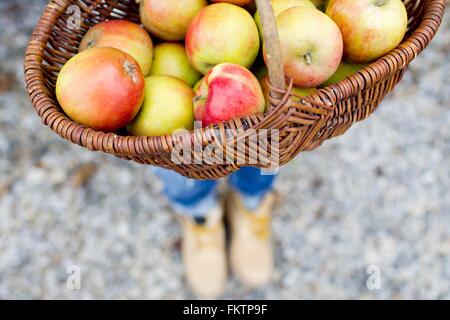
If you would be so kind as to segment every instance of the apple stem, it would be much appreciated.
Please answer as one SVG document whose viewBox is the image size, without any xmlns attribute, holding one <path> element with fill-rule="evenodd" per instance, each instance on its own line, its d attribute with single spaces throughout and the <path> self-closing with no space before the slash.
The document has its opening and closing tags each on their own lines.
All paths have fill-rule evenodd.
<svg viewBox="0 0 450 320">
<path fill-rule="evenodd" d="M 311 65 L 312 63 L 312 58 L 310 53 L 307 53 L 304 57 L 307 65 Z"/>
<path fill-rule="evenodd" d="M 204 101 L 205 99 L 206 98 L 200 95 L 198 96 L 197 96 L 193 98 L 193 103 L 195 103 L 200 101 Z"/>
</svg>

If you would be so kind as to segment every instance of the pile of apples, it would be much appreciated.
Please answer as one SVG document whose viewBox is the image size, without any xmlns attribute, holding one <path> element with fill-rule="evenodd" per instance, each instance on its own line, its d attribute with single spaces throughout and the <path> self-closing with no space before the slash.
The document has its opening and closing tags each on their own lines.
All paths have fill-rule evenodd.
<svg viewBox="0 0 450 320">
<path fill-rule="evenodd" d="M 124 20 L 111 20 L 94 25 L 85 35 L 79 47 L 79 52 L 64 65 L 57 79 L 56 96 L 63 110 L 72 120 L 97 130 L 113 132 L 126 128 L 130 134 L 141 136 L 158 136 L 172 133 L 179 129 L 192 130 L 195 119 L 205 126 L 265 111 L 268 97 L 267 72 L 264 62 L 266 58 L 261 22 L 253 0 L 187 0 L 137 0 L 140 4 L 140 17 L 143 26 Z M 338 82 L 397 47 L 407 31 L 407 13 L 402 0 L 272 0 L 279 36 L 285 74 L 294 80 L 294 92 L 301 96 L 309 95 L 319 88 Z"/>
</svg>

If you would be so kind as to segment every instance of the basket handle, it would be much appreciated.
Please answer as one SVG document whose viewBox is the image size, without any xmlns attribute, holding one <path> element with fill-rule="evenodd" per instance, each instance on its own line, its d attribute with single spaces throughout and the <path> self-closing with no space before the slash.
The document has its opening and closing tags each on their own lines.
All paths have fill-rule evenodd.
<svg viewBox="0 0 450 320">
<path fill-rule="evenodd" d="M 270 0 L 256 0 L 256 4 L 261 18 L 261 22 L 266 53 L 266 61 L 269 73 L 269 79 L 272 85 L 284 91 L 286 87 L 285 81 L 285 77 L 278 34 L 274 13 Z"/>
</svg>

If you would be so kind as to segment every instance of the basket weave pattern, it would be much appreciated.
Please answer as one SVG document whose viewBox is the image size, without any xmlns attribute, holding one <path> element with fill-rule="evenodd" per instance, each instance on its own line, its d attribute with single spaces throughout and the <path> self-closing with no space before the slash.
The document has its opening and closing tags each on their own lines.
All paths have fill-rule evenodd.
<svg viewBox="0 0 450 320">
<path fill-rule="evenodd" d="M 221 146 L 225 152 L 239 141 L 245 140 L 250 129 L 279 129 L 279 151 L 275 156 L 269 147 L 267 157 L 278 156 L 281 165 L 288 162 L 301 152 L 315 149 L 326 140 L 343 134 L 356 122 L 363 120 L 374 112 L 384 97 L 391 91 L 401 79 L 410 62 L 426 47 L 434 36 L 441 22 L 446 0 L 404 0 L 409 17 L 409 29 L 405 41 L 395 50 L 349 78 L 336 84 L 320 90 L 311 96 L 301 99 L 291 92 L 292 84 L 282 89 L 271 84 L 271 107 L 269 113 L 230 121 L 208 128 L 201 128 L 191 132 L 189 137 L 193 144 L 205 146 L 212 142 Z M 61 111 L 55 96 L 55 85 L 58 74 L 65 62 L 77 53 L 79 44 L 86 31 L 96 23 L 110 19 L 127 19 L 135 22 L 139 21 L 138 7 L 133 0 L 52 0 L 48 5 L 33 34 L 25 56 L 25 76 L 27 89 L 34 107 L 44 123 L 63 138 L 93 151 L 102 151 L 127 160 L 169 168 L 189 177 L 203 179 L 213 179 L 226 176 L 246 164 L 267 167 L 267 162 L 259 159 L 257 164 L 249 162 L 250 155 L 258 150 L 253 142 L 245 141 L 245 155 L 233 163 L 221 164 L 185 164 L 177 165 L 173 163 L 172 151 L 181 138 L 172 136 L 150 137 L 136 137 L 96 131 L 73 122 Z M 80 29 L 70 30 L 70 14 L 66 11 L 72 4 L 81 8 L 82 24 Z"/>
</svg>

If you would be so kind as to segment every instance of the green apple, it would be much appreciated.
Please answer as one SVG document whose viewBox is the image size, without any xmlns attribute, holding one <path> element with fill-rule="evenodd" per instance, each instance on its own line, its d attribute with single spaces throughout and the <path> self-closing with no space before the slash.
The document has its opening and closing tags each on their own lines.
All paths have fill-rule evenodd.
<svg viewBox="0 0 450 320">
<path fill-rule="evenodd" d="M 266 111 L 268 111 L 269 103 L 270 105 L 269 97 L 270 89 L 269 91 L 268 80 L 268 76 L 264 76 L 260 81 L 261 88 L 262 88 L 266 103 Z M 317 88 L 305 88 L 293 87 L 292 89 L 292 93 L 293 93 L 300 97 L 305 97 L 311 95 L 316 92 L 317 92 Z"/>
<path fill-rule="evenodd" d="M 193 86 L 201 77 L 201 74 L 198 72 L 191 66 L 187 57 L 185 49 L 183 45 L 176 43 L 162 43 L 154 47 L 154 58 L 151 70 L 150 75 L 167 75 L 176 77 L 186 82 L 189 86 Z"/>
<path fill-rule="evenodd" d="M 150 76 L 145 79 L 145 95 L 144 102 L 139 113 L 135 119 L 128 127 L 128 131 L 132 134 L 138 136 L 158 136 L 170 134 L 179 129 L 191 130 L 193 128 L 194 120 L 193 104 L 194 92 L 185 82 L 177 78 L 170 76 Z"/>
<path fill-rule="evenodd" d="M 340 65 L 336 72 L 325 82 L 321 85 L 321 87 L 325 87 L 330 85 L 335 84 L 343 80 L 356 73 L 360 70 L 367 66 L 366 64 L 356 64 L 343 61 Z"/>
<path fill-rule="evenodd" d="M 331 0 L 327 8 L 326 14 L 334 20 L 341 30 L 344 42 L 344 55 L 350 60 L 359 63 L 365 63 L 373 61 L 382 56 L 388 53 L 399 45 L 403 39 L 407 30 L 408 17 L 406 8 L 401 0 Z"/>
<path fill-rule="evenodd" d="M 250 14 L 244 9 L 238 6 L 226 3 L 217 3 L 206 7 L 199 12 L 189 26 L 185 39 L 187 55 L 192 66 L 203 74 L 206 74 L 213 66 L 223 63 L 235 63 L 250 69 L 258 54 L 260 46 L 259 34 L 256 26 Z"/>
</svg>

